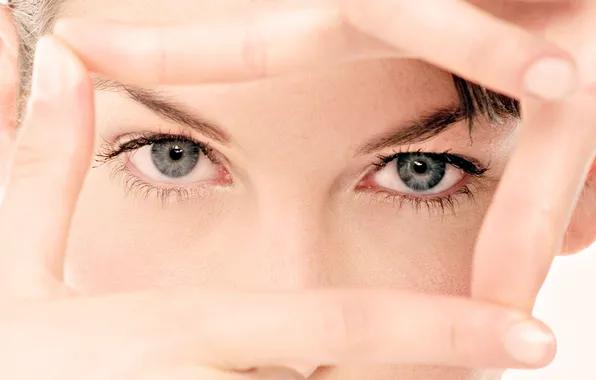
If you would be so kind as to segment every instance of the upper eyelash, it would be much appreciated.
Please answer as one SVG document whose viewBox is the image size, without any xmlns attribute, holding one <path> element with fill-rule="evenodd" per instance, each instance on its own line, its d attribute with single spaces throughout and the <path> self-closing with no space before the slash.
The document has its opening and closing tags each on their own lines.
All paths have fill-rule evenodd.
<svg viewBox="0 0 596 380">
<path fill-rule="evenodd" d="M 208 144 L 197 140 L 187 135 L 164 133 L 152 133 L 147 132 L 143 133 L 128 134 L 126 141 L 117 141 L 114 143 L 105 142 L 101 147 L 100 153 L 96 154 L 97 158 L 96 160 L 99 164 L 103 164 L 112 160 L 123 153 L 136 150 L 148 145 L 151 145 L 159 142 L 177 140 L 184 141 L 188 141 L 198 145 L 203 153 L 211 160 L 216 163 L 219 163 L 213 153 L 213 149 Z"/>
<path fill-rule="evenodd" d="M 462 157 L 462 156 L 451 154 L 449 150 L 439 153 L 425 152 L 421 150 L 414 151 L 394 151 L 393 154 L 387 155 L 378 155 L 377 160 L 373 165 L 380 169 L 384 167 L 391 162 L 403 155 L 416 153 L 432 157 L 461 170 L 468 174 L 479 177 L 486 173 L 490 169 L 490 165 L 485 165 L 475 160 Z"/>
<path fill-rule="evenodd" d="M 118 140 L 113 143 L 105 142 L 97 155 L 98 159 L 96 161 L 102 165 L 114 159 L 123 153 L 136 150 L 142 147 L 159 142 L 177 140 L 189 141 L 198 145 L 203 153 L 214 163 L 220 163 L 208 144 L 199 141 L 190 136 L 182 134 L 142 132 L 126 135 L 126 141 Z M 459 189 L 453 194 L 441 197 L 429 198 L 412 195 L 406 195 L 390 194 L 382 189 L 376 192 L 378 196 L 383 196 L 385 200 L 390 199 L 395 203 L 397 202 L 400 208 L 406 203 L 411 204 L 418 212 L 422 206 L 427 207 L 429 212 L 435 208 L 443 214 L 448 210 L 454 213 L 457 202 L 456 195 L 464 195 L 473 201 L 474 197 L 473 191 L 466 185 Z M 490 169 L 489 165 L 484 165 L 475 160 L 452 154 L 447 151 L 440 153 L 425 152 L 421 150 L 405 150 L 403 151 L 395 151 L 389 155 L 377 155 L 377 161 L 372 163 L 379 170 L 400 156 L 406 154 L 417 153 L 433 157 L 453 166 L 475 177 L 481 177 Z M 173 193 L 180 200 L 191 198 L 191 194 L 199 194 L 201 189 L 177 188 L 164 188 L 146 183 L 132 174 L 125 182 L 129 191 L 136 190 L 142 190 L 145 198 L 153 193 L 165 203 Z M 115 172 L 125 172 L 125 166 L 121 165 Z"/>
<path fill-rule="evenodd" d="M 214 163 L 220 163 L 209 144 L 199 141 L 190 136 L 181 134 L 163 133 L 142 132 L 125 135 L 126 140 L 122 139 L 111 142 L 105 141 L 96 155 L 99 166 L 107 163 L 115 159 L 123 153 L 136 150 L 148 145 L 151 145 L 158 142 L 177 140 L 184 141 L 189 141 L 199 146 L 201 151 Z M 174 196 L 178 201 L 184 201 L 193 197 L 202 195 L 204 190 L 202 186 L 166 187 L 155 186 L 146 182 L 127 171 L 127 166 L 125 162 L 120 162 L 111 170 L 111 177 L 115 177 L 117 174 L 126 173 L 124 180 L 124 186 L 127 195 L 135 191 L 143 199 L 147 198 L 151 195 L 155 195 L 164 205 Z"/>
<path fill-rule="evenodd" d="M 389 201 L 395 206 L 400 209 L 406 204 L 411 205 L 417 213 L 425 206 L 430 217 L 435 210 L 438 215 L 445 215 L 448 210 L 454 216 L 456 213 L 456 209 L 462 195 L 474 203 L 475 199 L 475 192 L 486 186 L 481 180 L 486 172 L 490 170 L 490 165 L 485 165 L 475 160 L 452 154 L 448 151 L 437 153 L 426 152 L 422 150 L 404 150 L 402 151 L 395 151 L 389 155 L 377 155 L 377 161 L 372 164 L 379 170 L 383 168 L 402 155 L 417 153 L 424 155 L 433 157 L 453 166 L 474 177 L 475 179 L 457 189 L 451 194 L 435 197 L 423 197 L 412 194 L 398 194 L 382 189 L 373 191 L 374 196 L 384 201 Z"/>
</svg>

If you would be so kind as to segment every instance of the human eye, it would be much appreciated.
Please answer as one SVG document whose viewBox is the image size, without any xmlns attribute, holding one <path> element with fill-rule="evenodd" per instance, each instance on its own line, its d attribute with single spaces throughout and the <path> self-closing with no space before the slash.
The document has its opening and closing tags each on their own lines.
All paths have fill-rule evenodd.
<svg viewBox="0 0 596 380">
<path fill-rule="evenodd" d="M 400 206 L 407 203 L 413 205 L 417 210 L 422 206 L 441 211 L 448 209 L 455 212 L 455 206 L 461 195 L 473 197 L 475 191 L 489 167 L 474 160 L 448 153 L 435 153 L 418 151 L 395 153 L 389 156 L 379 156 L 379 161 L 375 163 L 375 168 L 364 177 L 358 186 L 358 190 L 365 191 L 372 191 L 390 200 L 397 200 Z"/>
<path fill-rule="evenodd" d="M 153 195 L 165 202 L 174 196 L 177 200 L 184 200 L 197 195 L 201 195 L 201 191 L 209 187 L 231 185 L 231 178 L 220 154 L 205 144 L 189 136 L 170 134 L 142 133 L 136 133 L 124 136 L 112 143 L 104 143 L 98 162 L 103 163 L 116 160 L 118 163 L 114 170 L 114 174 L 124 174 L 128 193 L 134 191 L 144 197 Z"/>
</svg>

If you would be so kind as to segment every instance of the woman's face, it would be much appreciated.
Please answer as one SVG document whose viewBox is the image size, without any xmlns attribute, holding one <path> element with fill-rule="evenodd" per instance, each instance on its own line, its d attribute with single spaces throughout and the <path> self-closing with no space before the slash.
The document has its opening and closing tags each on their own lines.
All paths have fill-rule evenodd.
<svg viewBox="0 0 596 380">
<path fill-rule="evenodd" d="M 258 290 L 284 290 L 329 287 L 388 287 L 446 294 L 468 293 L 474 239 L 511 148 L 516 129 L 514 121 L 493 124 L 478 119 L 471 134 L 465 119 L 447 128 L 441 124 L 460 104 L 450 75 L 416 61 L 394 60 L 335 66 L 296 75 L 245 84 L 137 89 L 126 91 L 108 84 L 97 90 L 97 161 L 88 176 L 75 218 L 68 254 L 67 280 L 75 289 L 95 293 L 191 285 L 227 289 Z M 240 1 L 154 0 L 120 1 L 93 0 L 67 3 L 63 11 L 69 15 L 101 17 L 154 24 L 192 21 L 217 7 L 235 7 Z M 319 380 L 433 380 L 494 379 L 498 375 L 461 370 L 402 366 L 378 368 L 342 368 L 320 371 Z M 415 138 L 423 132 L 429 139 Z"/>
</svg>

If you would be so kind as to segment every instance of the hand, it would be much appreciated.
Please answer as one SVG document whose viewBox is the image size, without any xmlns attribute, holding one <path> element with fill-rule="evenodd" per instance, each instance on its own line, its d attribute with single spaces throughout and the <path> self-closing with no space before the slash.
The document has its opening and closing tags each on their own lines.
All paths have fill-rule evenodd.
<svg viewBox="0 0 596 380">
<path fill-rule="evenodd" d="M 62 45 L 51 37 L 43 37 L 38 44 L 32 90 L 19 138 L 8 190 L 0 211 L 0 295 L 3 311 L 0 315 L 0 377 L 15 380 L 135 379 L 147 380 L 173 378 L 180 380 L 202 379 L 235 380 L 265 379 L 268 373 L 290 375 L 295 364 L 330 365 L 345 363 L 416 363 L 487 367 L 532 367 L 547 364 L 554 352 L 554 338 L 543 325 L 519 312 L 486 303 L 463 299 L 378 290 L 301 292 L 286 294 L 258 294 L 211 292 L 193 289 L 88 297 L 64 286 L 61 277 L 69 225 L 90 160 L 94 134 L 93 95 L 92 83 L 82 63 Z"/>
<path fill-rule="evenodd" d="M 510 160 L 479 236 L 473 272 L 473 297 L 530 311 L 549 270 L 554 257 L 559 254 L 576 252 L 591 245 L 596 239 L 596 121 L 595 105 L 596 61 L 593 26 L 596 19 L 596 4 L 592 1 L 585 1 L 533 4 L 511 3 L 507 6 L 497 6 L 493 0 L 477 0 L 479 4 L 508 20 L 537 34 L 544 35 L 568 49 L 577 58 L 582 81 L 591 84 L 566 101 L 546 103 L 527 98 L 522 100 L 524 115 L 515 151 Z"/>
<path fill-rule="evenodd" d="M 585 83 L 596 83 L 596 53 L 589 49 L 590 30 L 596 17 L 596 7 L 589 1 L 549 0 L 473 0 L 477 7 L 461 1 L 415 1 L 376 0 L 365 4 L 358 0 L 326 1 L 254 5 L 216 15 L 209 14 L 195 25 L 169 28 L 137 28 L 120 24 L 70 20 L 58 22 L 55 32 L 75 50 L 93 71 L 128 82 L 177 84 L 193 82 L 247 80 L 273 75 L 311 65 L 362 59 L 411 56 L 423 59 L 497 91 L 523 99 L 524 120 L 520 128 L 519 141 L 478 239 L 472 292 L 474 297 L 530 311 L 555 255 L 561 253 L 566 230 L 594 160 L 596 143 L 596 115 L 593 111 L 596 88 L 582 91 L 564 102 L 541 102 L 561 98 L 572 91 L 573 70 L 558 58 L 571 61 L 568 55 L 536 35 L 548 36 L 578 56 Z M 595 225 L 596 208 L 585 200 L 576 214 L 576 220 L 584 225 Z M 590 244 L 596 237 L 596 228 L 584 233 L 584 244 Z M 596 190 L 585 187 L 584 198 L 596 197 Z"/>
<path fill-rule="evenodd" d="M 194 24 L 164 28 L 137 28 L 115 22 L 97 22 L 89 20 L 69 20 L 56 23 L 55 32 L 74 49 L 92 71 L 126 82 L 149 84 L 163 83 L 174 84 L 251 80 L 317 65 L 376 58 L 409 57 L 419 58 L 512 97 L 533 96 L 549 99 L 559 99 L 572 92 L 576 84 L 574 62 L 565 51 L 513 24 L 494 17 L 463 1 L 455 0 L 423 0 L 419 1 L 393 0 L 311 0 L 296 2 L 288 1 L 229 6 L 207 14 Z"/>
</svg>

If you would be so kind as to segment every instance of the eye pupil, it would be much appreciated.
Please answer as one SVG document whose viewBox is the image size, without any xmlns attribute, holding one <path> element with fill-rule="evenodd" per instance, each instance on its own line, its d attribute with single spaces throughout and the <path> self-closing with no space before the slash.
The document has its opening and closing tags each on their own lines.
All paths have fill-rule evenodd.
<svg viewBox="0 0 596 380">
<path fill-rule="evenodd" d="M 420 174 L 424 174 L 426 173 L 428 169 L 428 165 L 424 162 L 419 160 L 412 162 L 413 169 L 416 173 Z"/>
<path fill-rule="evenodd" d="M 170 151 L 169 155 L 172 160 L 176 161 L 180 160 L 183 156 L 184 154 L 184 150 L 178 146 L 174 146 Z"/>
</svg>

